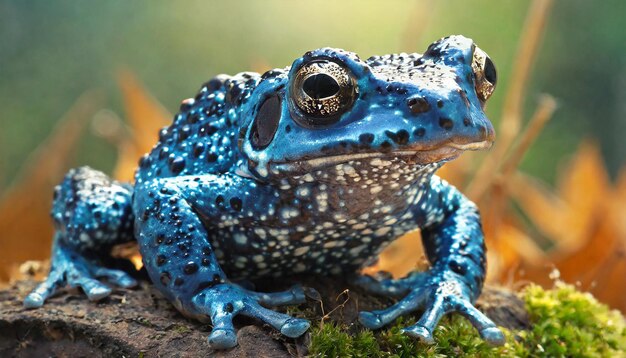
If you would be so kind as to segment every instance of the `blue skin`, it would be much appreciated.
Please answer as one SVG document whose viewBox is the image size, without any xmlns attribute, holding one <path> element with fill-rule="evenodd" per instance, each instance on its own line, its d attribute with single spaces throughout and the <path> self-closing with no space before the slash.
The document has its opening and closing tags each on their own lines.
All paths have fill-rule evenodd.
<svg viewBox="0 0 626 358">
<path fill-rule="evenodd" d="M 289 68 L 269 71 L 264 74 L 242 73 L 232 77 L 221 75 L 206 83 L 194 99 L 185 100 L 172 125 L 161 130 L 158 144 L 141 159 L 134 187 L 114 181 L 90 168 L 73 169 L 56 189 L 52 215 L 57 225 L 49 278 L 25 298 L 25 307 L 38 307 L 61 286 L 81 287 L 91 301 L 103 298 L 112 290 L 97 278 L 105 277 L 112 284 L 128 288 L 136 283 L 126 272 L 104 268 L 101 263 L 112 245 L 137 238 L 145 267 L 157 287 L 183 314 L 213 323 L 209 344 L 221 350 L 237 345 L 232 319 L 239 314 L 258 318 L 293 338 L 307 331 L 309 322 L 264 307 L 302 303 L 306 299 L 300 286 L 279 293 L 254 293 L 237 284 L 241 280 L 297 274 L 350 275 L 353 282 L 374 293 L 396 297 L 400 300 L 387 309 L 360 313 L 359 321 L 372 330 L 388 324 L 399 316 L 419 310 L 424 311 L 419 321 L 403 332 L 431 344 L 434 330 L 442 315 L 456 311 L 468 318 L 484 339 L 493 344 L 503 344 L 503 336 L 492 321 L 472 306 L 482 289 L 485 273 L 485 249 L 477 206 L 433 173 L 445 162 L 461 154 L 463 150 L 489 148 L 495 134 L 482 109 L 495 84 L 495 72 L 489 58 L 468 39 L 456 35 L 434 42 L 423 55 L 414 53 L 373 57 L 364 61 L 347 51 L 325 48 L 308 52 Z M 372 263 L 383 248 L 404 233 L 420 228 L 431 269 L 396 280 L 379 280 L 357 274 L 361 268 Z"/>
</svg>

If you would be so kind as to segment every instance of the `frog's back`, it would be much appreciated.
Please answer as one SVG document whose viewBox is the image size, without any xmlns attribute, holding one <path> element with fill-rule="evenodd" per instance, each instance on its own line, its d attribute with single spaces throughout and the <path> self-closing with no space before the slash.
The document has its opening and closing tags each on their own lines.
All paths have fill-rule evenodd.
<svg viewBox="0 0 626 358">
<path fill-rule="evenodd" d="M 179 112 L 174 118 L 172 124 L 160 130 L 158 141 L 149 153 L 141 158 L 135 176 L 137 186 L 151 179 L 184 175 L 224 173 L 232 169 L 240 158 L 237 146 L 240 124 L 240 109 L 260 79 L 260 74 L 245 72 L 232 76 L 220 75 L 205 83 L 195 97 L 183 101 Z"/>
</svg>

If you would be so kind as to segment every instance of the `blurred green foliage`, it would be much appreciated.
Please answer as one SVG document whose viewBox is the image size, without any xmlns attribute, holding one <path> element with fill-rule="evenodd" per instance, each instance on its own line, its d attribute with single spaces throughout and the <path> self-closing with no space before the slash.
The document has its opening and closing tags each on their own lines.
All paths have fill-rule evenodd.
<svg viewBox="0 0 626 358">
<path fill-rule="evenodd" d="M 176 112 L 180 100 L 194 95 L 200 84 L 216 74 L 286 66 L 308 49 L 325 46 L 339 47 L 357 52 L 363 57 L 394 52 L 422 52 L 429 43 L 445 35 L 459 33 L 472 38 L 494 58 L 500 74 L 499 88 L 488 106 L 488 115 L 497 122 L 528 3 L 522 0 L 488 1 L 287 1 L 184 1 L 108 1 L 94 2 L 62 1 L 0 1 L 0 189 L 9 184 L 29 153 L 46 137 L 55 123 L 82 92 L 93 87 L 104 88 L 108 95 L 110 108 L 122 116 L 120 95 L 115 82 L 116 71 L 122 66 L 130 67 L 170 112 Z M 561 107 L 525 160 L 523 168 L 540 177 L 552 180 L 557 162 L 571 151 L 582 137 L 595 136 L 600 141 L 613 174 L 624 163 L 626 123 L 626 36 L 623 27 L 626 5 L 620 0 L 598 3 L 581 0 L 561 1 L 555 5 L 526 99 L 527 113 L 532 112 L 539 92 L 551 93 L 559 100 Z M 75 159 L 75 165 L 86 164 L 110 171 L 115 160 L 115 149 L 88 132 Z"/>
</svg>

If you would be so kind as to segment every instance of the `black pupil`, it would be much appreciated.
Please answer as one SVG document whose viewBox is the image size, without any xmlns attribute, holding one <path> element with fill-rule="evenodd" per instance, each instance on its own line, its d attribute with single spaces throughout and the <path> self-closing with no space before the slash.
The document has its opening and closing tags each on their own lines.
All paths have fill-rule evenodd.
<svg viewBox="0 0 626 358">
<path fill-rule="evenodd" d="M 338 93 L 340 89 L 339 85 L 336 80 L 332 77 L 326 74 L 314 74 L 309 77 L 304 81 L 303 85 L 303 89 L 306 94 L 310 97 L 314 99 L 321 99 L 325 98 L 330 97 Z"/>
<path fill-rule="evenodd" d="M 487 57 L 485 63 L 484 74 L 485 72 L 485 77 L 489 82 L 495 86 L 496 85 L 497 77 L 495 67 L 493 63 L 489 57 Z"/>
</svg>

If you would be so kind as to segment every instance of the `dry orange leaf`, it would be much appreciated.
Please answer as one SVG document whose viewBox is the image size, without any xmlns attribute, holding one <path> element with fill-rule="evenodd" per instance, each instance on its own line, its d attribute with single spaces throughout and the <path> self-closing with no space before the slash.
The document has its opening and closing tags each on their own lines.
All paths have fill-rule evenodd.
<svg viewBox="0 0 626 358">
<path fill-rule="evenodd" d="M 23 261 L 35 259 L 41 260 L 49 256 L 53 228 L 49 213 L 51 205 L 53 189 L 62 179 L 70 164 L 76 143 L 83 132 L 87 121 L 101 105 L 103 98 L 101 92 L 92 91 L 84 93 L 57 124 L 51 134 L 28 158 L 17 177 L 15 184 L 6 191 L 0 200 L 0 232 L 2 236 L 0 243 L 0 250 L 3 254 L 0 258 L 0 281 L 9 279 L 9 270 L 15 270 Z"/>
<path fill-rule="evenodd" d="M 132 181 L 133 177 L 138 161 L 141 156 L 149 151 L 158 140 L 158 133 L 161 128 L 171 123 L 172 116 L 145 88 L 131 71 L 125 69 L 120 71 L 118 75 L 118 82 L 122 92 L 125 109 L 132 136 L 129 138 L 123 138 L 118 145 L 118 161 L 113 175 L 116 179 L 124 181 Z"/>
</svg>

